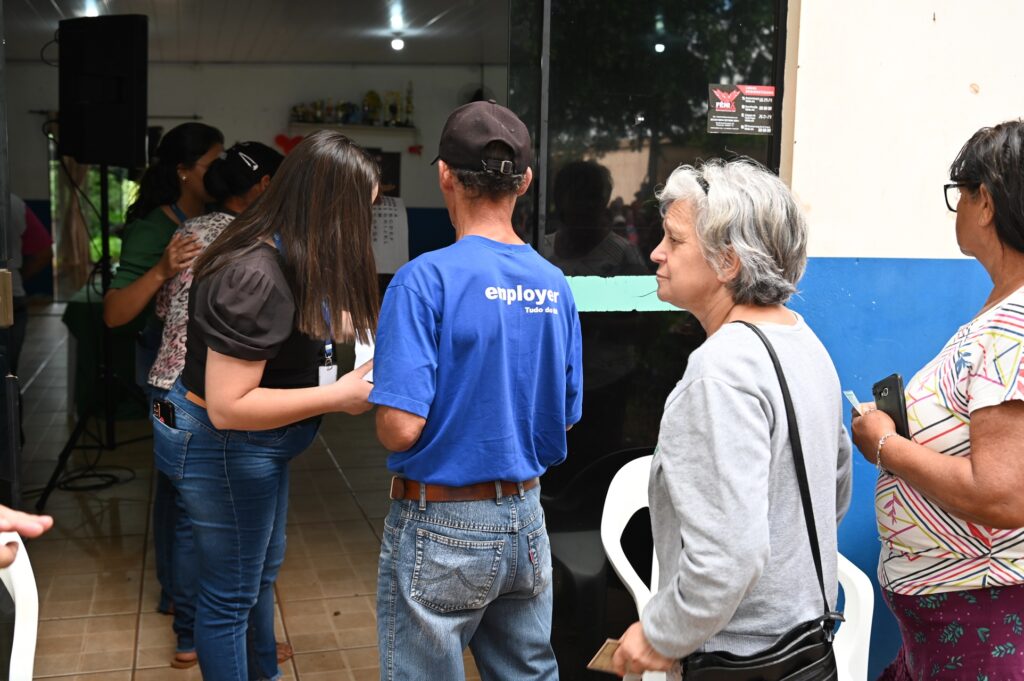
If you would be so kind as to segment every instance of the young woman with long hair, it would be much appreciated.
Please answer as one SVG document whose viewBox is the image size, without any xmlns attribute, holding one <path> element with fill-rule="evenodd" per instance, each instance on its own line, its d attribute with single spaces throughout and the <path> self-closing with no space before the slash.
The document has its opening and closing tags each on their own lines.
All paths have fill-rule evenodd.
<svg viewBox="0 0 1024 681">
<path fill-rule="evenodd" d="M 205 190 L 214 201 L 210 212 L 182 223 L 175 234 L 194 237 L 201 248 L 205 248 L 230 227 L 235 218 L 263 194 L 284 157 L 278 152 L 258 142 L 238 142 L 211 163 L 203 179 Z M 156 313 L 162 322 L 162 340 L 148 377 L 150 388 L 161 398 L 173 385 L 184 367 L 189 292 L 193 279 L 193 268 L 186 267 L 165 283 L 156 295 Z M 173 587 L 175 603 L 173 626 L 178 644 L 170 666 L 177 668 L 190 668 L 197 663 L 194 639 L 194 619 L 198 580 L 191 520 L 183 510 L 177 491 L 168 483 L 173 492 L 178 513 L 176 519 L 172 560 Z M 273 638 L 266 640 L 254 636 L 253 647 L 278 648 Z M 290 654 L 290 648 L 283 643 L 277 657 Z"/>
<path fill-rule="evenodd" d="M 171 478 L 192 521 L 199 566 L 199 592 L 195 624 L 198 658 L 204 677 L 224 681 L 279 677 L 275 651 L 246 647 L 246 626 L 264 640 L 273 640 L 273 584 L 284 557 L 289 461 L 312 443 L 322 414 L 333 412 L 357 414 L 367 411 L 371 385 L 364 380 L 369 364 L 336 379 L 332 341 L 354 333 L 365 341 L 376 327 L 379 299 L 372 247 L 372 205 L 380 179 L 376 166 L 359 148 L 338 132 L 320 131 L 300 143 L 283 162 L 263 196 L 240 216 L 197 260 L 190 298 L 184 371 L 164 400 L 155 405 L 154 424 L 158 468 Z"/>
</svg>

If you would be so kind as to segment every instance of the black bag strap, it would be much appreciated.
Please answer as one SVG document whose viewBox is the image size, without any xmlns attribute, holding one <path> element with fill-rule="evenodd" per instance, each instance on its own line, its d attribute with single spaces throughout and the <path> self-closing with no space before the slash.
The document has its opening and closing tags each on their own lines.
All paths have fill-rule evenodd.
<svg viewBox="0 0 1024 681">
<path fill-rule="evenodd" d="M 830 609 L 825 591 L 821 558 L 803 452 L 794 408 L 786 380 L 779 360 L 770 341 L 758 327 L 751 323 L 740 320 L 737 322 L 751 329 L 760 339 L 767 349 L 775 369 L 783 395 L 797 480 L 799 487 L 808 537 L 823 601 L 824 614 L 825 620 L 840 619 Z"/>
</svg>

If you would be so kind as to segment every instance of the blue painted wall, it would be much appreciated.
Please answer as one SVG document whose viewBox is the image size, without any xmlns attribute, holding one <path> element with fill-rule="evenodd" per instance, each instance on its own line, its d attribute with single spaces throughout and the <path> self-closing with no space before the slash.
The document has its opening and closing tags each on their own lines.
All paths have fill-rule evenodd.
<svg viewBox="0 0 1024 681">
<path fill-rule="evenodd" d="M 900 372 L 906 381 L 935 356 L 952 334 L 980 310 L 992 287 L 986 271 L 974 260 L 861 259 L 857 258 L 812 258 L 792 308 L 801 313 L 829 350 L 844 388 L 854 391 L 862 401 L 870 400 L 872 383 L 891 373 Z M 839 530 L 840 551 L 874 580 L 876 595 L 868 679 L 875 679 L 896 654 L 900 640 L 898 628 L 878 590 L 876 572 L 879 549 L 874 512 L 875 469 L 855 451 L 852 504 Z"/>
</svg>

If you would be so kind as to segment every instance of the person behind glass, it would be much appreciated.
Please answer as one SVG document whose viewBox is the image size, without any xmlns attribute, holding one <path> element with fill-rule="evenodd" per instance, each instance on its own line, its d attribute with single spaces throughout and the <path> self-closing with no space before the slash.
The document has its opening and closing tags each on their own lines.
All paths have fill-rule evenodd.
<svg viewBox="0 0 1024 681">
<path fill-rule="evenodd" d="M 234 219 L 266 191 L 272 176 L 284 158 L 280 153 L 258 142 L 240 142 L 229 149 L 211 163 L 203 179 L 204 187 L 216 206 L 210 212 L 184 222 L 174 234 L 192 238 L 203 250 L 217 238 Z M 193 268 L 188 266 L 163 285 L 156 296 L 156 314 L 162 321 L 162 338 L 156 358 L 148 374 L 148 384 L 162 395 L 171 388 L 184 367 L 187 314 L 189 292 L 193 279 Z M 171 665 L 177 668 L 187 668 L 197 664 L 193 631 L 197 585 L 197 570 L 191 523 L 177 490 L 171 486 L 177 511 L 172 570 L 175 582 L 174 628 L 177 638 L 177 649 Z M 252 643 L 256 646 L 275 646 L 274 640 L 261 641 L 257 636 Z"/>
<path fill-rule="evenodd" d="M 1016 120 L 978 130 L 964 145 L 950 167 L 950 183 L 946 185 L 946 206 L 955 213 L 955 238 L 962 252 L 976 259 L 986 270 L 994 286 L 979 312 L 956 331 L 939 353 L 906 384 L 910 440 L 896 434 L 893 420 L 870 403 L 853 419 L 854 441 L 867 460 L 878 465 L 875 508 L 882 546 L 878 574 L 884 597 L 900 625 L 903 647 L 879 679 L 1024 679 L 1020 653 L 1024 648 L 1024 495 L 1024 366 L 1020 359 L 1024 350 L 1024 122 Z M 959 665 L 946 666 L 955 657 Z"/>
<path fill-rule="evenodd" d="M 11 275 L 13 322 L 12 327 L 0 329 L 0 346 L 6 351 L 9 373 L 18 376 L 19 361 L 26 334 L 29 317 L 25 281 L 45 269 L 52 259 L 52 239 L 39 219 L 20 197 L 10 193 L 10 220 L 6 234 L 9 258 L 8 265 Z"/>
<path fill-rule="evenodd" d="M 284 160 L 264 194 L 244 212 L 198 258 L 189 298 L 185 362 L 182 374 L 155 409 L 154 434 L 157 465 L 179 491 L 192 525 L 198 559 L 199 587 L 194 631 L 203 677 L 225 681 L 280 677 L 273 646 L 247 646 L 247 626 L 257 641 L 274 641 L 273 585 L 284 557 L 289 461 L 309 446 L 316 434 L 322 414 L 332 412 L 361 413 L 369 409 L 369 363 L 337 379 L 332 340 L 376 327 L 379 298 L 372 246 L 372 205 L 379 182 L 378 169 L 365 153 L 340 133 L 322 130 L 304 139 Z M 370 331 L 355 334 L 369 342 Z"/>
<path fill-rule="evenodd" d="M 376 349 L 375 386 L 369 400 L 377 405 L 377 437 L 391 452 L 387 465 L 394 473 L 379 565 L 377 613 L 381 680 L 423 679 L 427 671 L 436 679 L 463 679 L 463 650 L 468 644 L 483 679 L 557 679 L 558 670 L 550 642 L 552 609 L 552 566 L 537 477 L 566 458 L 566 430 L 580 420 L 582 407 L 580 323 L 565 276 L 518 237 L 511 222 L 516 198 L 526 192 L 532 178 L 530 137 L 525 125 L 511 111 L 491 101 L 470 103 L 453 111 L 442 130 L 438 164 L 439 185 L 456 232 L 456 244 L 415 258 L 397 272 L 384 295 Z"/>
<path fill-rule="evenodd" d="M 851 445 L 844 427 L 839 379 L 828 353 L 801 316 L 785 307 L 806 267 L 807 224 L 787 187 L 772 173 L 753 162 L 711 160 L 699 167 L 684 165 L 673 171 L 658 196 L 664 218 L 664 237 L 650 256 L 657 266 L 657 297 L 694 314 L 709 336 L 690 356 L 682 378 L 667 398 L 650 475 L 650 513 L 656 553 L 662 571 L 657 588 L 638 622 L 626 629 L 613 661 L 619 674 L 672 669 L 677 660 L 697 651 L 723 651 L 746 656 L 765 649 L 791 628 L 822 615 L 822 597 L 804 521 L 782 391 L 769 354 L 757 335 L 737 321 L 754 323 L 774 345 L 793 398 L 811 494 L 828 602 L 834 605 L 837 593 L 837 526 L 850 503 Z"/>
<path fill-rule="evenodd" d="M 592 276 L 645 275 L 649 272 L 636 248 L 625 238 L 614 232 L 609 205 L 613 184 L 610 170 L 594 161 L 575 161 L 567 164 L 557 173 L 553 184 L 552 193 L 558 224 L 556 233 L 544 236 L 543 255 L 568 276 Z"/>
<path fill-rule="evenodd" d="M 103 320 L 109 327 L 118 327 L 134 322 L 140 329 L 135 346 L 135 381 L 146 393 L 148 402 L 163 396 L 149 387 L 147 377 L 161 340 L 161 325 L 153 310 L 152 300 L 163 283 L 190 263 L 200 249 L 193 239 L 173 235 L 179 225 L 188 219 L 203 214 L 210 198 L 203 184 L 205 171 L 223 149 L 223 136 L 219 130 L 201 123 L 192 122 L 177 126 L 165 134 L 141 179 L 137 198 L 127 211 L 119 264 L 103 302 Z M 161 588 L 158 610 L 164 613 L 173 613 L 174 589 L 172 566 L 176 509 L 169 481 L 157 471 L 153 507 L 153 519 L 156 575 Z"/>
</svg>

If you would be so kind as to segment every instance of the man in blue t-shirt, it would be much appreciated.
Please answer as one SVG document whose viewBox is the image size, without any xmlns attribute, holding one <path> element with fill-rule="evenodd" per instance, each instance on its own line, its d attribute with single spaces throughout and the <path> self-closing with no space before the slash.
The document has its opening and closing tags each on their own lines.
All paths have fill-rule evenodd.
<svg viewBox="0 0 1024 681">
<path fill-rule="evenodd" d="M 566 457 L 566 431 L 580 419 L 582 403 L 580 327 L 573 297 L 564 276 L 517 236 L 511 223 L 514 204 L 530 185 L 531 142 L 525 126 L 511 111 L 491 101 L 468 104 L 452 112 L 442 132 L 438 160 L 439 183 L 457 236 L 455 245 L 420 256 L 399 270 L 386 291 L 376 338 L 375 385 L 369 400 L 377 405 L 377 436 L 391 452 L 387 465 L 395 474 L 380 560 L 377 602 L 381 679 L 463 679 L 463 650 L 469 645 L 483 679 L 557 680 L 559 674 L 550 642 L 552 595 L 550 549 L 539 499 L 539 476 Z"/>
</svg>

